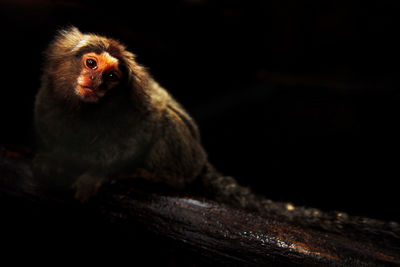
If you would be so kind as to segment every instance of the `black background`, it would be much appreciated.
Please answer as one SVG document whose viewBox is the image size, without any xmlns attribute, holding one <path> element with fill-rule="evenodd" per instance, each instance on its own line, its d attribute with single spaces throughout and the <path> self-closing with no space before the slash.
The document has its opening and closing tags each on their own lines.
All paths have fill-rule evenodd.
<svg viewBox="0 0 400 267">
<path fill-rule="evenodd" d="M 316 207 L 325 210 L 341 210 L 352 214 L 399 221 L 398 204 L 399 151 L 400 145 L 398 77 L 399 48 L 397 22 L 398 6 L 390 2 L 378 1 L 369 4 L 361 1 L 301 1 L 288 0 L 254 1 L 209 1 L 203 0 L 159 1 L 56 1 L 40 0 L 36 1 L 2 1 L 0 6 L 1 52 L 0 143 L 31 145 L 33 141 L 32 110 L 35 94 L 39 86 L 43 51 L 58 29 L 71 25 L 77 26 L 82 32 L 95 32 L 119 39 L 138 55 L 138 61 L 148 67 L 153 76 L 183 104 L 199 124 L 204 145 L 209 154 L 210 161 L 224 174 L 234 176 L 242 183 L 272 199 Z"/>
</svg>

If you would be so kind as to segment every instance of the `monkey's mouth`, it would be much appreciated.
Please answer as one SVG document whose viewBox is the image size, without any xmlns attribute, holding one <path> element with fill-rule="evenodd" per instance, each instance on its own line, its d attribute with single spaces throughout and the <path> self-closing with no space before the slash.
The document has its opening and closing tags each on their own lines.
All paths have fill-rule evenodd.
<svg viewBox="0 0 400 267">
<path fill-rule="evenodd" d="M 102 95 L 102 94 L 98 92 L 93 88 L 88 86 L 80 85 L 78 84 L 76 88 L 76 94 L 83 100 L 89 102 L 97 102 L 98 100 Z"/>
</svg>

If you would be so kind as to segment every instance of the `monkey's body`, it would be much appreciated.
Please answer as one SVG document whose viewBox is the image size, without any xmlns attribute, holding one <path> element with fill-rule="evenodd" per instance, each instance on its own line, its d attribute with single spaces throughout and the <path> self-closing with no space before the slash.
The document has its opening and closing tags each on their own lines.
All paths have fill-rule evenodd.
<svg viewBox="0 0 400 267">
<path fill-rule="evenodd" d="M 248 189 L 237 184 L 235 178 L 219 175 L 207 161 L 206 154 L 201 146 L 197 127 L 191 118 L 171 96 L 153 80 L 144 68 L 135 62 L 134 56 L 115 40 L 91 34 L 83 34 L 74 27 L 59 34 L 47 51 L 41 87 L 37 95 L 35 106 L 35 123 L 38 139 L 38 150 L 33 163 L 35 175 L 42 186 L 56 191 L 60 190 L 76 189 L 75 197 L 84 203 L 96 194 L 100 186 L 114 178 L 122 176 L 144 178 L 176 188 L 183 188 L 193 182 L 201 187 L 207 196 L 234 206 L 258 211 L 271 217 L 284 218 L 304 225 L 321 227 L 330 231 L 340 231 L 347 223 L 352 229 L 361 228 L 374 230 L 374 220 L 361 225 L 358 219 L 353 220 L 347 216 L 330 217 L 314 209 L 296 208 L 286 203 L 278 203 L 257 196 Z M 391 223 L 387 230 L 398 232 L 399 226 Z"/>
<path fill-rule="evenodd" d="M 76 28 L 59 35 L 47 53 L 47 61 L 42 79 L 42 86 L 38 93 L 35 106 L 35 124 L 39 141 L 39 151 L 36 157 L 34 167 L 38 177 L 51 187 L 76 187 L 76 197 L 86 202 L 104 182 L 121 174 L 146 178 L 180 188 L 193 181 L 200 173 L 207 163 L 206 155 L 200 143 L 197 127 L 191 118 L 173 98 L 149 76 L 147 72 L 134 61 L 133 55 L 126 51 L 124 47 L 112 40 L 94 35 L 81 34 Z M 92 88 L 81 95 L 76 80 L 80 81 L 86 77 L 74 70 L 74 63 L 78 66 L 80 61 L 74 58 L 82 48 L 86 53 L 95 52 L 99 55 L 104 52 L 119 60 L 120 79 L 117 85 L 112 87 L 101 97 L 93 99 L 91 94 L 103 89 Z M 70 51 L 81 44 L 83 39 L 89 50 L 84 46 L 74 53 Z M 70 66 L 57 66 L 56 62 Z M 94 80 L 92 73 L 87 75 L 92 75 L 89 79 Z M 79 62 L 67 63 L 67 60 Z M 73 40 L 68 39 L 73 34 Z"/>
</svg>

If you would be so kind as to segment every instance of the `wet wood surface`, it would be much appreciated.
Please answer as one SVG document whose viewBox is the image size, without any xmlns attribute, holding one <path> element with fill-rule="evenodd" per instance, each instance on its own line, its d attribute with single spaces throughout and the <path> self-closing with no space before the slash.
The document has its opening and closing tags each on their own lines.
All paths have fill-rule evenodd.
<svg viewBox="0 0 400 267">
<path fill-rule="evenodd" d="M 130 232 L 130 227 L 142 226 L 145 230 L 167 241 L 174 245 L 184 246 L 199 258 L 204 258 L 207 263 L 218 266 L 258 266 L 271 265 L 345 265 L 353 266 L 400 265 L 400 237 L 395 231 L 384 236 L 357 233 L 350 235 L 346 232 L 334 233 L 285 221 L 281 221 L 216 203 L 199 198 L 143 190 L 128 183 L 120 183 L 103 190 L 97 200 L 86 208 L 110 224 Z M 30 153 L 19 150 L 2 149 L 0 155 L 0 201 L 24 201 L 33 207 L 46 205 L 59 206 L 72 205 L 67 201 L 44 196 L 37 190 L 30 169 Z M 79 217 L 82 213 L 72 211 L 68 215 Z M 134 244 L 140 240 L 131 240 L 131 244 Z"/>
</svg>

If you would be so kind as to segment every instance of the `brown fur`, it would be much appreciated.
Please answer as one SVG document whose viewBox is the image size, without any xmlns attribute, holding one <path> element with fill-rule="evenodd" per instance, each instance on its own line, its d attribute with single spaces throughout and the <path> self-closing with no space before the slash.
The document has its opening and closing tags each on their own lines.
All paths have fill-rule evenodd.
<svg viewBox="0 0 400 267">
<path fill-rule="evenodd" d="M 155 82 L 144 68 L 135 61 L 135 56 L 118 42 L 112 39 L 92 34 L 83 34 L 75 27 L 59 33 L 47 51 L 41 87 L 37 95 L 35 106 L 35 122 L 39 143 L 39 150 L 35 160 L 34 169 L 39 181 L 50 188 L 68 188 L 72 186 L 76 191 L 75 196 L 84 202 L 97 192 L 100 186 L 122 172 L 154 180 L 175 187 L 181 188 L 196 179 L 207 162 L 205 153 L 200 143 L 197 127 L 191 118 L 169 93 Z M 77 83 L 78 77 L 86 72 L 82 58 L 86 55 L 101 55 L 104 51 L 118 60 L 118 82 L 108 88 L 107 92 L 92 103 L 82 100 Z"/>
</svg>

